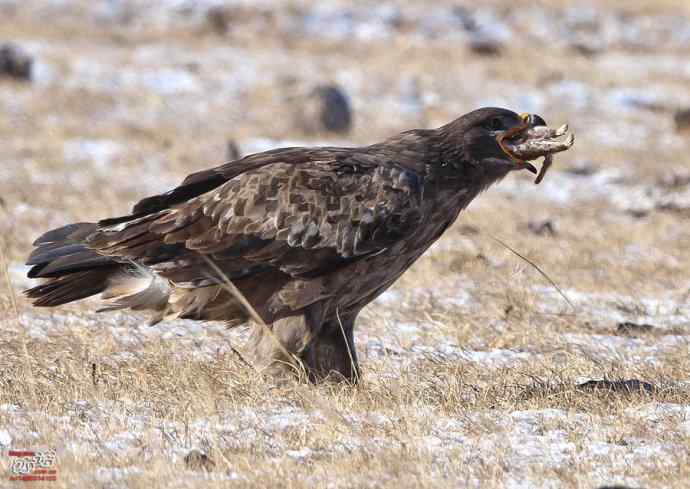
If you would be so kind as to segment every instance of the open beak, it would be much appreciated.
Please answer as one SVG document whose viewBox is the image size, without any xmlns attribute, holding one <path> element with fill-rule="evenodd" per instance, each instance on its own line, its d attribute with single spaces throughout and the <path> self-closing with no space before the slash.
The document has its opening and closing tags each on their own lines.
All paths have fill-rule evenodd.
<svg viewBox="0 0 690 489">
<path fill-rule="evenodd" d="M 521 114 L 519 117 L 521 122 L 514 127 L 496 135 L 496 140 L 501 148 L 514 164 L 516 170 L 526 169 L 537 175 L 535 183 L 540 183 L 553 162 L 553 154 L 569 149 L 574 143 L 574 135 L 568 132 L 568 125 L 565 124 L 556 129 L 549 128 L 543 118 L 535 114 Z M 541 157 L 545 158 L 539 171 L 529 162 Z"/>
<path fill-rule="evenodd" d="M 505 141 L 514 137 L 525 131 L 540 121 L 541 125 L 545 125 L 544 119 L 536 115 L 525 113 L 519 115 L 522 123 L 507 130 L 502 132 L 496 136 L 496 140 L 501 148 L 511 159 L 516 164 L 516 169 L 525 169 L 534 174 L 538 173 L 537 168 L 529 162 L 515 156 L 511 150 L 506 146 Z"/>
</svg>

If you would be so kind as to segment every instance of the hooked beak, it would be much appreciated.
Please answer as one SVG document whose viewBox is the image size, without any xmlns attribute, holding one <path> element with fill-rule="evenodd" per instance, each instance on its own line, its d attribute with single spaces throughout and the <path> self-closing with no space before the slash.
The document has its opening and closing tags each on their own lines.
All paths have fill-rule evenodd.
<svg viewBox="0 0 690 489">
<path fill-rule="evenodd" d="M 538 125 L 546 125 L 544 119 L 535 114 L 523 113 L 519 115 L 522 123 L 505 131 L 500 132 L 496 137 L 497 142 L 505 154 L 508 155 L 515 165 L 515 170 L 520 170 L 525 169 L 534 174 L 538 173 L 536 167 L 529 162 L 518 158 L 509 150 L 504 141 L 513 137 L 525 131 L 531 127 Z"/>
<path fill-rule="evenodd" d="M 568 133 L 568 125 L 565 124 L 555 129 L 549 128 L 541 117 L 531 114 L 521 114 L 519 124 L 502 134 L 495 135 L 501 148 L 514 164 L 513 169 L 526 169 L 537 174 L 536 184 L 541 182 L 546 172 L 553 163 L 553 154 L 569 149 L 574 144 L 574 137 L 572 133 Z M 538 174 L 529 162 L 541 157 L 544 157 L 541 169 Z"/>
</svg>

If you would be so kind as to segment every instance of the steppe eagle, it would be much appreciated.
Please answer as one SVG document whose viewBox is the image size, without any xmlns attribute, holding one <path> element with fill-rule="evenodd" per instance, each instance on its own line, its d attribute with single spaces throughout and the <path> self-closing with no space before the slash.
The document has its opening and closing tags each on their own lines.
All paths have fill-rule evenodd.
<svg viewBox="0 0 690 489">
<path fill-rule="evenodd" d="M 545 156 L 540 180 L 554 153 L 569 148 L 574 140 L 564 127 L 550 130 L 541 117 L 498 108 L 481 108 L 438 128 L 406 131 L 380 143 L 362 147 L 282 148 L 251 155 L 215 168 L 191 174 L 174 190 L 139 201 L 129 215 L 88 223 L 75 223 L 48 232 L 37 239 L 29 260 L 29 277 L 45 279 L 43 283 L 25 292 L 36 306 L 56 306 L 99 294 L 107 301 L 103 310 L 126 308 L 153 312 L 153 322 L 171 318 L 224 321 L 229 325 L 259 321 L 245 354 L 259 369 L 299 363 L 315 378 L 334 372 L 354 382 L 359 374 L 352 330 L 360 310 L 389 287 L 456 219 L 459 213 L 481 192 L 511 172 L 524 169 L 537 173 L 529 160 Z"/>
</svg>

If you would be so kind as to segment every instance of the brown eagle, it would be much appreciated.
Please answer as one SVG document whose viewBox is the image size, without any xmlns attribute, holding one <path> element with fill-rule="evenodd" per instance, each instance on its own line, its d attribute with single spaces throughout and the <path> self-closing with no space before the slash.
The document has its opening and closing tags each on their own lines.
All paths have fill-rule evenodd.
<svg viewBox="0 0 690 489">
<path fill-rule="evenodd" d="M 549 129 L 542 118 L 498 108 L 481 108 L 436 129 L 406 131 L 383 142 L 363 147 L 282 148 L 251 155 L 215 168 L 191 174 L 176 189 L 144 199 L 135 205 L 131 214 L 94 223 L 76 223 L 50 231 L 38 238 L 28 261 L 30 278 L 43 278 L 45 282 L 25 292 L 36 306 L 57 306 L 101 293 L 107 304 L 101 311 L 124 308 L 153 311 L 153 322 L 173 318 L 225 321 L 229 325 L 257 323 L 246 352 L 258 368 L 300 364 L 316 379 L 333 371 L 354 382 L 359 373 L 352 331 L 359 311 L 384 291 L 455 221 L 459 213 L 481 192 L 513 171 L 526 169 L 536 174 L 535 166 L 525 160 L 545 156 L 544 173 L 553 153 L 567 149 L 573 142 L 572 134 L 560 141 L 567 128 Z"/>
</svg>

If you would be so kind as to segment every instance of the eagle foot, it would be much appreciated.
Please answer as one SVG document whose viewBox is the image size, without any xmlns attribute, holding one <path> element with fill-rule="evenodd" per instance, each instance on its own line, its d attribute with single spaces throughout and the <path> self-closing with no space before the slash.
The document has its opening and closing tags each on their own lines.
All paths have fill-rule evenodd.
<svg viewBox="0 0 690 489">
<path fill-rule="evenodd" d="M 314 382 L 324 380 L 343 380 L 353 384 L 359 382 L 360 372 L 353 337 L 353 327 L 341 328 L 339 324 L 327 323 L 319 334 L 310 343 L 302 355 L 302 360 L 307 368 L 310 380 Z"/>
</svg>

